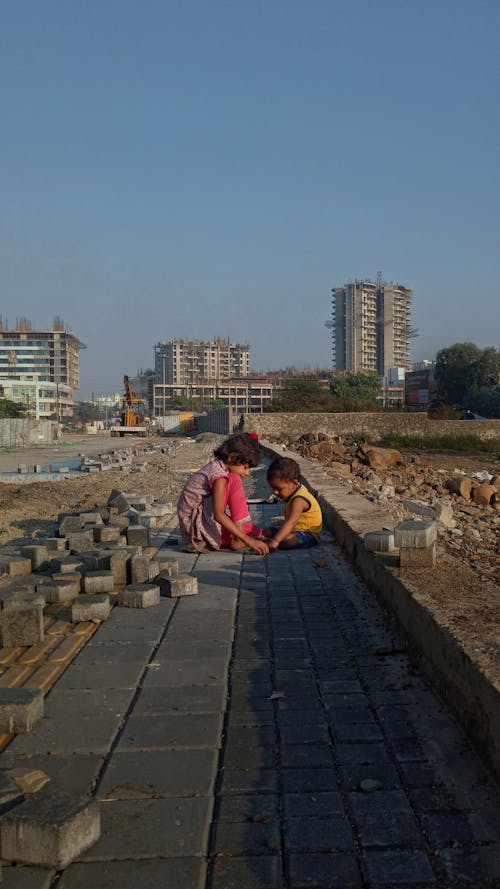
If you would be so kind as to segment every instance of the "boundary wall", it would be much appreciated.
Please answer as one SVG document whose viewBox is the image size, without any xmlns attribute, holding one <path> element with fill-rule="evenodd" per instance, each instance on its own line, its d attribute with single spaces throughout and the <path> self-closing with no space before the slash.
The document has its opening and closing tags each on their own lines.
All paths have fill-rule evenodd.
<svg viewBox="0 0 500 889">
<path fill-rule="evenodd" d="M 231 407 L 225 407 L 210 412 L 205 415 L 198 415 L 196 418 L 196 431 L 200 433 L 203 432 L 211 432 L 223 435 L 228 435 L 232 433 L 233 429 L 233 413 Z"/>
<path fill-rule="evenodd" d="M 61 432 L 59 424 L 55 421 L 14 418 L 5 418 L 0 420 L 0 447 L 5 449 L 16 448 L 30 447 L 34 445 L 45 445 L 61 439 Z"/>
<path fill-rule="evenodd" d="M 294 440 L 303 434 L 311 432 L 319 432 L 343 436 L 368 434 L 379 441 L 385 435 L 390 434 L 426 437 L 447 436 L 460 437 L 474 435 L 484 440 L 500 438 L 500 420 L 469 421 L 465 420 L 431 420 L 423 413 L 282 413 L 243 414 L 242 420 L 244 432 L 255 431 L 263 438 L 279 437 L 284 440 Z"/>
</svg>

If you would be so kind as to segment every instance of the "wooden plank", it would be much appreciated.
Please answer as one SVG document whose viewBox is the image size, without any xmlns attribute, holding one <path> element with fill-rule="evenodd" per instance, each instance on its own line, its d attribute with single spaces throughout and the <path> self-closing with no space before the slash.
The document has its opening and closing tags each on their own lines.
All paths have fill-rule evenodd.
<svg viewBox="0 0 500 889">
<path fill-rule="evenodd" d="M 17 661 L 18 657 L 26 651 L 26 647 L 16 646 L 18 647 L 6 647 L 0 649 L 0 666 L 8 666 Z"/>
<path fill-rule="evenodd" d="M 53 652 L 51 652 L 47 659 L 47 663 L 61 663 L 68 664 L 76 655 L 86 643 L 87 637 L 83 635 L 72 634 L 61 642 Z"/>
<path fill-rule="evenodd" d="M 56 620 L 52 625 L 47 631 L 47 635 L 55 635 L 59 636 L 68 634 L 72 628 L 72 624 L 68 621 Z"/>
<path fill-rule="evenodd" d="M 43 659 L 46 654 L 57 645 L 59 644 L 59 637 L 55 635 L 47 635 L 43 642 L 28 648 L 23 655 L 18 658 L 18 664 L 34 664 Z"/>
<path fill-rule="evenodd" d="M 90 638 L 98 628 L 100 624 L 93 621 L 82 621 L 73 626 L 71 634 L 73 636 L 85 636 L 88 638 Z"/>
<path fill-rule="evenodd" d="M 51 687 L 67 666 L 66 664 L 46 663 L 38 667 L 25 683 L 23 687 L 34 688 L 40 688 L 45 694 Z"/>
<path fill-rule="evenodd" d="M 33 665 L 26 664 L 26 665 L 17 664 L 10 667 L 0 677 L 0 688 L 12 688 L 21 686 L 33 671 Z"/>
</svg>

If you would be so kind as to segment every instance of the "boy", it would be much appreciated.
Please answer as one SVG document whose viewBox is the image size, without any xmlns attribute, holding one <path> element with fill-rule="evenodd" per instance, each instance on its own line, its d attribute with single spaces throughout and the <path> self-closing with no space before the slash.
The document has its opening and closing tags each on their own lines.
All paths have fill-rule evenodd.
<svg viewBox="0 0 500 889">
<path fill-rule="evenodd" d="M 267 471 L 267 480 L 274 494 L 285 502 L 284 517 L 284 523 L 278 528 L 267 528 L 262 531 L 268 543 L 270 552 L 277 549 L 306 548 L 316 545 L 319 541 L 322 530 L 322 516 L 321 509 L 316 499 L 300 481 L 300 470 L 298 464 L 293 459 L 281 457 L 274 460 Z"/>
</svg>

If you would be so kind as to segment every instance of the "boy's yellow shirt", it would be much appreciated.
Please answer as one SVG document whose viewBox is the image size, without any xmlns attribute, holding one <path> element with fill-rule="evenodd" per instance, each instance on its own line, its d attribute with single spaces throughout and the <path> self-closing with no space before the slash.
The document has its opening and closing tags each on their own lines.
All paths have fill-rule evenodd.
<svg viewBox="0 0 500 889">
<path fill-rule="evenodd" d="M 300 485 L 291 497 L 285 502 L 285 521 L 289 516 L 293 500 L 298 497 L 302 498 L 310 504 L 310 508 L 302 513 L 292 531 L 303 531 L 311 533 L 318 541 L 321 535 L 323 526 L 322 519 L 322 514 L 320 506 L 316 499 L 308 490 L 304 485 Z"/>
</svg>

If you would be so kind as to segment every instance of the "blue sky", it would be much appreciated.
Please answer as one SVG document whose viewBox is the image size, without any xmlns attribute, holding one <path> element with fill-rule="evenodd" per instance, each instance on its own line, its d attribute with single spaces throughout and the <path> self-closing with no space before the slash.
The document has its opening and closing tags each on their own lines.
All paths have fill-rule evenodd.
<svg viewBox="0 0 500 889">
<path fill-rule="evenodd" d="M 203 0 L 4 0 L 0 5 L 0 92 L 2 132 L 0 143 L 0 312 L 11 324 L 24 315 L 38 328 L 48 327 L 59 314 L 88 348 L 81 354 L 81 397 L 120 389 L 123 375 L 152 365 L 154 342 L 177 337 L 209 339 L 219 336 L 250 343 L 252 368 L 263 370 L 289 365 L 330 366 L 330 338 L 323 322 L 330 317 L 330 288 L 352 278 L 383 276 L 415 287 L 412 321 L 421 333 L 412 343 L 413 360 L 433 357 L 438 349 L 466 339 L 482 347 L 500 345 L 499 279 L 500 3 L 496 0 Z"/>
</svg>

